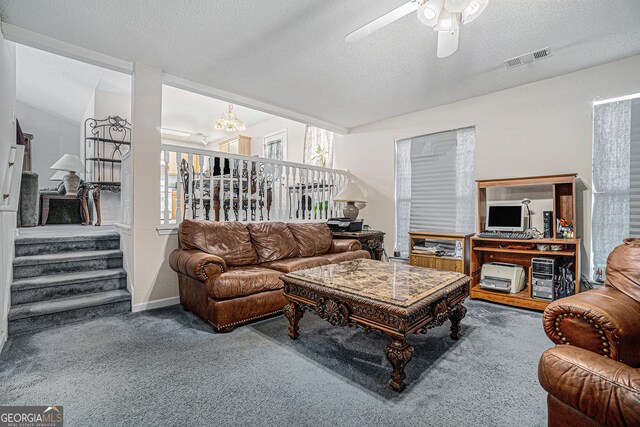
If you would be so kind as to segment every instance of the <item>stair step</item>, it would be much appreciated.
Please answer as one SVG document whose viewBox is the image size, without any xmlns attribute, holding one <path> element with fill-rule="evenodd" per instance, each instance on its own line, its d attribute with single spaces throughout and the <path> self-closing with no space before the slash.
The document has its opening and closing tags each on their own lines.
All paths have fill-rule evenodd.
<svg viewBox="0 0 640 427">
<path fill-rule="evenodd" d="M 117 269 L 101 270 L 89 272 L 81 272 L 16 279 L 11 286 L 11 305 L 13 306 L 40 301 L 57 299 L 80 295 L 126 288 L 126 273 L 124 269 L 118 268 Z"/>
<path fill-rule="evenodd" d="M 11 307 L 8 317 L 9 323 L 9 335 L 14 334 L 48 328 L 59 325 L 90 319 L 101 316 L 130 312 L 131 296 L 127 290 L 114 290 L 105 292 L 75 296 L 47 301 L 42 301 Z"/>
<path fill-rule="evenodd" d="M 116 249 L 120 249 L 120 235 L 116 232 L 111 231 L 102 233 L 96 233 L 88 235 L 41 236 L 36 235 L 32 236 L 20 236 L 15 239 L 15 256 L 17 257 L 79 251 L 90 251 Z"/>
<path fill-rule="evenodd" d="M 14 280 L 18 279 L 63 273 L 70 273 L 84 271 L 91 271 L 118 268 L 122 268 L 122 251 L 118 250 L 108 250 L 75 252 L 26 256 L 16 257 L 13 263 L 13 274 Z"/>
</svg>

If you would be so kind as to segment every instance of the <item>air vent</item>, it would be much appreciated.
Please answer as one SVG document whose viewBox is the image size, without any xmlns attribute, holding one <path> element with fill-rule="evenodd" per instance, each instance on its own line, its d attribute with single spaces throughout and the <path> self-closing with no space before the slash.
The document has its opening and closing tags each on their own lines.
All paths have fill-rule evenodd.
<svg viewBox="0 0 640 427">
<path fill-rule="evenodd" d="M 512 68 L 523 65 L 531 63 L 551 56 L 550 48 L 546 48 L 535 51 L 516 57 L 509 59 L 504 61 L 506 68 Z"/>
</svg>

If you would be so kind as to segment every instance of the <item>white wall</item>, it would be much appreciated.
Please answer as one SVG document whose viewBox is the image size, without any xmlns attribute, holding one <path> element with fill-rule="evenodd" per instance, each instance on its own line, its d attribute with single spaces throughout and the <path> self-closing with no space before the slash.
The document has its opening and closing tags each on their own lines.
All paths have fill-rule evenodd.
<svg viewBox="0 0 640 427">
<path fill-rule="evenodd" d="M 263 144 L 264 136 L 287 129 L 287 145 L 284 160 L 292 162 L 303 163 L 304 149 L 304 141 L 306 125 L 302 123 L 279 117 L 275 117 L 246 129 L 242 134 L 251 137 L 251 154 L 263 157 Z"/>
<path fill-rule="evenodd" d="M 593 125 L 592 102 L 596 99 L 604 99 L 640 92 L 640 55 L 554 78 L 378 122 L 352 129 L 348 135 L 336 136 L 336 167 L 350 170 L 368 194 L 368 206 L 360 214 L 371 227 L 385 231 L 387 252 L 393 251 L 394 232 L 394 140 L 475 125 L 477 133 L 476 179 L 519 177 L 577 172 L 583 185 L 578 209 L 583 230 L 583 271 L 589 268 L 585 258 L 590 246 L 591 178 L 591 152 Z"/>
<path fill-rule="evenodd" d="M 32 171 L 39 175 L 39 188 L 57 187 L 61 181 L 49 181 L 49 177 L 55 172 L 49 168 L 64 154 L 81 155 L 78 140 L 78 135 L 80 131 L 80 125 L 52 115 L 22 102 L 18 101 L 16 105 L 16 114 L 23 132 L 33 134 L 31 161 L 32 165 Z"/>
<path fill-rule="evenodd" d="M 134 69 L 132 100 L 132 115 L 134 126 L 134 141 L 132 145 L 133 165 L 133 223 L 131 235 L 121 234 L 124 246 L 132 249 L 127 262 L 130 267 L 128 273 L 132 276 L 133 290 L 133 311 L 157 306 L 158 302 L 167 304 L 178 302 L 177 276 L 169 266 L 168 259 L 170 252 L 177 247 L 177 235 L 159 235 L 157 229 L 160 225 L 159 205 L 161 192 L 157 191 L 161 168 L 160 162 L 161 144 L 160 128 L 161 124 L 162 89 L 163 75 L 162 71 L 136 62 Z M 155 302 L 150 307 L 148 302 Z"/>
<path fill-rule="evenodd" d="M 241 135 L 251 137 L 251 155 L 263 156 L 263 139 L 267 135 L 287 129 L 287 146 L 284 160 L 292 162 L 303 163 L 304 147 L 304 141 L 306 125 L 303 123 L 279 117 L 274 117 L 250 127 L 242 131 L 231 133 L 226 137 L 221 140 L 225 140 L 237 135 Z M 217 150 L 218 140 L 208 143 L 207 148 Z"/>
<path fill-rule="evenodd" d="M 96 90 L 94 94 L 95 100 L 94 117 L 98 119 L 104 119 L 110 116 L 119 116 L 131 122 L 131 94 L 127 93 L 113 92 L 101 90 Z"/>
<path fill-rule="evenodd" d="M 16 132 L 14 118 L 14 113 L 16 105 L 15 52 L 15 46 L 11 43 L 5 41 L 0 30 L 0 189 L 4 180 L 8 162 L 9 146 L 16 143 Z M 14 254 L 14 242 L 16 226 L 16 213 L 12 211 L 0 211 L 0 351 L 6 341 L 8 328 L 7 319 L 10 301 L 9 294 L 10 284 L 12 280 L 12 265 Z"/>
</svg>

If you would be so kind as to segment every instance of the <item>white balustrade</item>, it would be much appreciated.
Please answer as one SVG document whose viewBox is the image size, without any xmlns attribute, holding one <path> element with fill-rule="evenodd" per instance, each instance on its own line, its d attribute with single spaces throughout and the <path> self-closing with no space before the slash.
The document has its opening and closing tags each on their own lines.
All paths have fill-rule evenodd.
<svg viewBox="0 0 640 427">
<path fill-rule="evenodd" d="M 179 224 L 183 218 L 203 220 L 253 222 L 272 221 L 295 222 L 325 222 L 328 218 L 339 215 L 341 204 L 332 201 L 348 180 L 348 172 L 340 170 L 250 156 L 164 144 L 161 159 L 162 167 L 160 181 L 161 201 L 160 212 L 162 225 L 167 226 Z"/>
</svg>

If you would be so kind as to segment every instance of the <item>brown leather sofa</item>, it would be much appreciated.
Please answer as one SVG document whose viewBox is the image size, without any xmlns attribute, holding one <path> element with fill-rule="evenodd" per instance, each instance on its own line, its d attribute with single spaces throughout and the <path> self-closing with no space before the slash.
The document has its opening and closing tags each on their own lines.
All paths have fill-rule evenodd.
<svg viewBox="0 0 640 427">
<path fill-rule="evenodd" d="M 603 287 L 553 302 L 545 309 L 543 321 L 545 332 L 557 346 L 548 350 L 542 355 L 539 365 L 539 381 L 548 394 L 548 426 L 640 426 L 640 239 L 626 239 L 623 244 L 614 250 L 607 259 L 606 281 Z"/>
<path fill-rule="evenodd" d="M 369 253 L 362 249 L 358 240 L 334 240 L 326 224 L 316 223 L 311 224 L 272 222 L 253 223 L 201 221 L 184 220 L 179 228 L 179 247 L 170 254 L 170 265 L 178 274 L 180 301 L 188 309 L 212 325 L 217 332 L 228 332 L 238 325 L 281 312 L 286 303 L 281 276 L 289 272 L 360 258 L 370 258 Z"/>
</svg>

